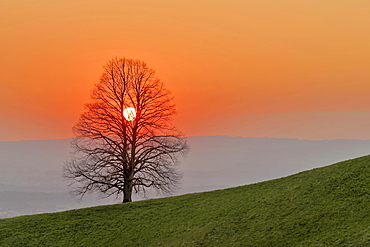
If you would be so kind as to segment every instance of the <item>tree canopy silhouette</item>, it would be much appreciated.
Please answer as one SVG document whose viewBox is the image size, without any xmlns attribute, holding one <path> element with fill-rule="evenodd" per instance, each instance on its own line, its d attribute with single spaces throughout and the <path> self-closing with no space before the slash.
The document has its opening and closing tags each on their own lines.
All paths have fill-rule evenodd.
<svg viewBox="0 0 370 247">
<path fill-rule="evenodd" d="M 162 193 L 170 193 L 177 185 L 181 176 L 176 169 L 179 155 L 185 155 L 189 148 L 181 133 L 174 127 L 172 122 L 175 111 L 172 94 L 164 86 L 163 82 L 156 77 L 154 70 L 150 68 L 142 61 L 124 58 L 115 58 L 108 62 L 104 69 L 99 83 L 95 85 L 91 95 L 92 102 L 85 105 L 85 110 L 73 129 L 76 137 L 72 143 L 75 152 L 70 162 L 66 163 L 64 167 L 64 176 L 75 186 L 72 192 L 82 197 L 88 192 L 97 192 L 103 197 L 108 197 L 114 195 L 118 197 L 122 196 L 122 202 L 132 202 L 132 192 L 145 194 L 147 188 L 153 188 Z"/>
</svg>

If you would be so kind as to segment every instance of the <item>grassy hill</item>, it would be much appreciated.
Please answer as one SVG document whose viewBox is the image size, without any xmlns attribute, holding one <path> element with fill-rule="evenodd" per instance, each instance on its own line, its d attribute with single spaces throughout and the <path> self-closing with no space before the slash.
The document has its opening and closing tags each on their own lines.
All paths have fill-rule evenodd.
<svg viewBox="0 0 370 247">
<path fill-rule="evenodd" d="M 256 184 L 223 190 L 123 204 L 82 209 L 58 213 L 25 216 L 0 220 L 0 246 L 370 246 L 370 155 L 325 167 L 304 172 L 287 177 Z"/>
</svg>

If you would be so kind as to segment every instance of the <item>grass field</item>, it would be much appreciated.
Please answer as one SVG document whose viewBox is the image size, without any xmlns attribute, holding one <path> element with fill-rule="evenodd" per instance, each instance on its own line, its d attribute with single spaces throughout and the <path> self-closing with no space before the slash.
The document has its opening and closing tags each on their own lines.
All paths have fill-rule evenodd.
<svg viewBox="0 0 370 247">
<path fill-rule="evenodd" d="M 223 190 L 114 205 L 82 209 L 58 213 L 25 216 L 0 220 L 0 246 L 203 246 L 370 246 L 370 155 L 283 178 L 260 183 Z"/>
</svg>

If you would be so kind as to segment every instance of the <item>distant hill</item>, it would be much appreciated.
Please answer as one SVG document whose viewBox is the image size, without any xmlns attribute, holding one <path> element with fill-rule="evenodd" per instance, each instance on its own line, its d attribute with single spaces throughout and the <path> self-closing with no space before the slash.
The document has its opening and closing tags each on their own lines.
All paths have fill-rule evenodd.
<svg viewBox="0 0 370 247">
<path fill-rule="evenodd" d="M 249 138 L 220 136 L 188 137 L 191 149 L 187 158 L 183 160 L 179 168 L 183 173 L 182 185 L 175 195 L 233 187 L 267 180 L 282 177 L 302 171 L 365 155 L 370 153 L 370 141 L 352 140 L 313 141 L 293 139 Z M 76 198 L 71 198 L 68 192 L 67 182 L 62 180 L 62 165 L 70 159 L 70 139 L 64 140 L 27 141 L 13 142 L 0 142 L 0 218 L 45 212 L 54 212 L 76 208 L 115 203 L 113 199 L 98 200 L 95 195 L 88 195 L 79 204 Z M 155 193 L 149 193 L 147 197 L 152 198 L 159 197 Z M 136 195 L 135 200 L 143 199 Z"/>
<path fill-rule="evenodd" d="M 370 155 L 325 167 L 303 172 L 279 179 L 229 189 L 121 204 L 82 209 L 58 213 L 27 216 L 0 220 L 0 246 L 7 246 L 370 246 Z"/>
</svg>

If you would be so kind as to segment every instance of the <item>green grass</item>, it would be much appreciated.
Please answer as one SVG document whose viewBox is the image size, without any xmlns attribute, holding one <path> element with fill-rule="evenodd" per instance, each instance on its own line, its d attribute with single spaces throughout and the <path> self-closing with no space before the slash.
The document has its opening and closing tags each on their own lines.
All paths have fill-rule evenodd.
<svg viewBox="0 0 370 247">
<path fill-rule="evenodd" d="M 25 216 L 0 220 L 0 246 L 203 246 L 370 246 L 370 155 L 283 178 L 260 183 L 223 190 L 123 204 L 82 209 L 58 213 Z"/>
</svg>

